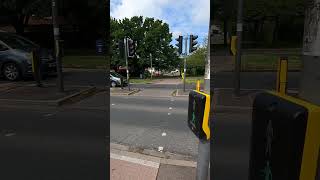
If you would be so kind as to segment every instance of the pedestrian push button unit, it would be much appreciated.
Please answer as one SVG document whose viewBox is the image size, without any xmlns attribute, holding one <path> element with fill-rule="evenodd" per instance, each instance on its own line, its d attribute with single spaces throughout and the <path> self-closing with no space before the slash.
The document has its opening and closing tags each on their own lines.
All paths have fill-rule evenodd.
<svg viewBox="0 0 320 180">
<path fill-rule="evenodd" d="M 189 93 L 188 119 L 188 125 L 191 130 L 199 139 L 206 140 L 210 139 L 209 117 L 210 107 L 210 95 L 204 93 L 196 90 L 194 90 Z"/>
</svg>

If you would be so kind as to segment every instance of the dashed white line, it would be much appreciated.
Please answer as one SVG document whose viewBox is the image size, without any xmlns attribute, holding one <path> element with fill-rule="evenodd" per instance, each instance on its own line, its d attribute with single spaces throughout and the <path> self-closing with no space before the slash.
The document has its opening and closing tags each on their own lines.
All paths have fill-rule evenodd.
<svg viewBox="0 0 320 180">
<path fill-rule="evenodd" d="M 162 136 L 166 136 L 167 135 L 165 131 L 164 133 L 163 131 Z"/>
<path fill-rule="evenodd" d="M 159 152 L 162 152 L 164 148 L 161 146 L 159 146 L 158 149 Z"/>
<path fill-rule="evenodd" d="M 170 110 L 172 110 L 172 107 L 169 107 Z"/>
<path fill-rule="evenodd" d="M 171 115 L 170 111 L 168 114 L 169 115 Z"/>
<path fill-rule="evenodd" d="M 16 133 L 9 133 L 4 135 L 6 136 L 7 137 L 8 137 L 16 135 Z"/>
</svg>

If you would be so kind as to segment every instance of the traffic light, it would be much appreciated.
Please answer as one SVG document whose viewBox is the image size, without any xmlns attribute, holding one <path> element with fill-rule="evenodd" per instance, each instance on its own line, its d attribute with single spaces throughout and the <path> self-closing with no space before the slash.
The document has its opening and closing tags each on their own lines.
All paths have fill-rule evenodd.
<svg viewBox="0 0 320 180">
<path fill-rule="evenodd" d="M 257 95 L 253 104 L 251 139 L 250 163 L 249 180 L 281 179 L 282 180 L 315 180 L 317 171 L 317 161 L 319 157 L 320 138 L 320 107 L 299 99 L 277 92 L 265 92 Z"/>
<path fill-rule="evenodd" d="M 199 139 L 206 140 L 210 139 L 209 117 L 210 107 L 210 95 L 204 93 L 199 91 L 191 91 L 189 94 L 188 118 L 188 125 L 191 130 Z"/>
<path fill-rule="evenodd" d="M 127 54 L 128 52 L 127 56 L 130 57 L 134 57 L 136 53 L 136 47 L 135 42 L 131 39 L 128 38 L 127 41 Z"/>
<path fill-rule="evenodd" d="M 189 53 L 191 53 L 197 50 L 197 47 L 193 47 L 195 46 L 199 43 L 195 40 L 199 37 L 196 35 L 190 35 L 190 40 L 189 49 Z"/>
<path fill-rule="evenodd" d="M 178 47 L 178 52 L 180 56 L 182 54 L 182 50 L 183 44 L 182 45 L 183 41 L 183 36 L 178 36 L 180 37 L 176 38 L 176 42 L 177 41 L 179 42 L 175 45 Z"/>
<path fill-rule="evenodd" d="M 115 46 L 116 50 L 119 51 L 121 57 L 125 56 L 124 55 L 124 49 L 125 51 L 124 47 L 125 49 L 124 41 L 122 40 L 118 40 L 118 41 Z"/>
</svg>

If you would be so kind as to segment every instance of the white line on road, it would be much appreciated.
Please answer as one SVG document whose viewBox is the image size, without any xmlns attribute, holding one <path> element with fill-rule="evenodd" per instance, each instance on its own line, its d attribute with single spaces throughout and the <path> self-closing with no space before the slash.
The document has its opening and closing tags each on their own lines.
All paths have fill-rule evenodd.
<svg viewBox="0 0 320 180">
<path fill-rule="evenodd" d="M 113 106 L 116 104 L 111 104 Z"/>
<path fill-rule="evenodd" d="M 170 110 L 172 110 L 172 107 L 169 107 Z"/>
<path fill-rule="evenodd" d="M 126 156 L 114 154 L 115 153 L 110 153 L 110 158 L 120 160 L 129 162 L 142 165 L 155 168 L 159 168 L 160 164 L 160 163 L 149 161 L 141 159 L 134 158 Z"/>
<path fill-rule="evenodd" d="M 158 149 L 159 152 L 162 152 L 164 148 L 161 146 L 159 146 Z"/>
<path fill-rule="evenodd" d="M 164 132 L 163 131 L 162 136 L 166 136 L 166 132 Z"/>
<path fill-rule="evenodd" d="M 169 115 L 171 115 L 170 111 L 168 114 Z"/>
<path fill-rule="evenodd" d="M 8 137 L 16 135 L 16 133 L 9 133 L 4 135 L 6 136 L 7 137 Z"/>
</svg>

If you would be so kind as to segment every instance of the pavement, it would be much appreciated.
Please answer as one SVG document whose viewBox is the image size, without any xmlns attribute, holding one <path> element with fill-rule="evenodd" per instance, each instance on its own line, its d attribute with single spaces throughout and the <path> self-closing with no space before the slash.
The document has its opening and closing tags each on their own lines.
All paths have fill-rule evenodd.
<svg viewBox="0 0 320 180">
<path fill-rule="evenodd" d="M 112 180 L 149 180 L 195 180 L 196 167 L 196 163 L 192 161 L 181 160 L 158 157 L 154 156 L 146 155 L 139 153 L 130 152 L 128 147 L 126 146 L 111 143 L 110 164 L 110 176 Z"/>
</svg>

